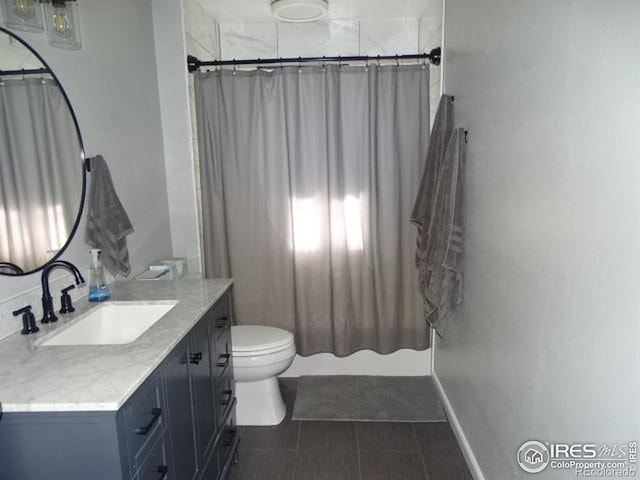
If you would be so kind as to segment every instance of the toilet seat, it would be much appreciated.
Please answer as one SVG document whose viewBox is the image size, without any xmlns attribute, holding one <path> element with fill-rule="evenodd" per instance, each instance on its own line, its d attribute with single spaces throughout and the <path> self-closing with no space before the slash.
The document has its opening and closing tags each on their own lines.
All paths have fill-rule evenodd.
<svg viewBox="0 0 640 480">
<path fill-rule="evenodd" d="M 292 347 L 294 343 L 294 338 L 292 333 L 285 330 L 273 327 L 252 325 L 248 326 L 232 326 L 232 351 L 234 357 L 249 357 L 272 354 L 284 351 Z"/>
</svg>

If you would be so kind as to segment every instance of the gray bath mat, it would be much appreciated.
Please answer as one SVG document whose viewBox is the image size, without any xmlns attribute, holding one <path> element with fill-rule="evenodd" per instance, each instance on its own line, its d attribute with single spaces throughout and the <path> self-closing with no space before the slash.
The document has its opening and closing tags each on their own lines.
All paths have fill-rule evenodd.
<svg viewBox="0 0 640 480">
<path fill-rule="evenodd" d="M 293 414 L 293 420 L 363 421 L 398 422 L 447 422 L 444 411 L 431 378 L 427 376 L 417 377 L 365 376 L 304 376 L 299 378 Z"/>
</svg>

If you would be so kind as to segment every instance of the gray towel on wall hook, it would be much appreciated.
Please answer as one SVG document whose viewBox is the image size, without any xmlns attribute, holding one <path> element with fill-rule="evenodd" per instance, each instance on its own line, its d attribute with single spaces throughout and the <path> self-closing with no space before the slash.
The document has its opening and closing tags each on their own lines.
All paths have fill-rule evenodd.
<svg viewBox="0 0 640 480">
<path fill-rule="evenodd" d="M 425 303 L 425 316 L 428 323 L 437 330 L 450 314 L 462 301 L 464 194 L 463 186 L 464 174 L 464 129 L 454 130 L 454 117 L 453 100 L 451 96 L 443 95 L 439 104 L 432 132 L 419 191 L 410 219 L 418 228 L 415 262 L 418 271 L 419 289 Z"/>
<path fill-rule="evenodd" d="M 88 203 L 88 212 L 85 236 L 85 242 L 93 248 L 99 248 L 102 252 L 102 261 L 105 268 L 113 275 L 119 274 L 127 277 L 131 271 L 126 237 L 134 231 L 133 227 L 125 210 L 121 203 L 115 190 L 107 164 L 102 156 L 96 156 L 91 159 L 91 182 Z"/>
<path fill-rule="evenodd" d="M 463 301 L 464 214 L 464 174 L 465 170 L 464 151 L 464 130 L 458 127 L 451 135 L 437 183 L 432 217 L 428 230 L 426 249 L 424 253 L 425 267 L 419 271 L 419 285 L 425 289 L 421 291 L 425 300 L 425 312 L 427 320 L 436 330 L 441 330 L 446 320 Z"/>
</svg>

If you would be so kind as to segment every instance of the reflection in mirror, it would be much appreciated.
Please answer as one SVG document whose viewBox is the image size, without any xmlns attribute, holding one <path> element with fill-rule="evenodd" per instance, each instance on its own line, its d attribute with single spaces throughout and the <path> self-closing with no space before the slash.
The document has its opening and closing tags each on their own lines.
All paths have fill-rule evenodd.
<svg viewBox="0 0 640 480">
<path fill-rule="evenodd" d="M 0 32 L 0 273 L 11 274 L 34 271 L 58 256 L 68 243 L 78 219 L 84 196 L 84 177 L 81 140 L 66 96 L 48 67 L 26 46 L 4 30 Z"/>
</svg>

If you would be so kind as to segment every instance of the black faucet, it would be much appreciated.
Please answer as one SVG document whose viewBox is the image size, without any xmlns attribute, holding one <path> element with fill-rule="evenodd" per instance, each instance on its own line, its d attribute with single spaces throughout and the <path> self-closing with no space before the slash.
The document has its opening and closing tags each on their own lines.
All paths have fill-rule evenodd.
<svg viewBox="0 0 640 480">
<path fill-rule="evenodd" d="M 68 261 L 58 260 L 48 265 L 43 269 L 41 278 L 43 317 L 41 323 L 52 323 L 57 321 L 57 317 L 54 312 L 53 302 L 50 291 L 49 282 L 49 275 L 51 271 L 57 268 L 63 268 L 73 273 L 75 280 L 75 284 L 79 285 L 85 282 L 85 281 L 78 268 Z"/>
<path fill-rule="evenodd" d="M 22 268 L 15 264 L 10 262 L 0 262 L 0 270 L 3 269 L 9 270 L 15 274 L 23 274 L 24 272 Z"/>
</svg>

